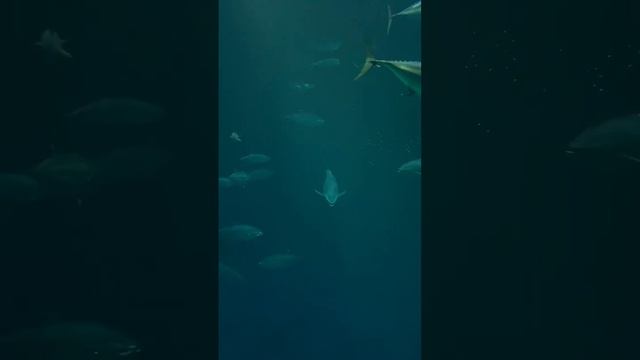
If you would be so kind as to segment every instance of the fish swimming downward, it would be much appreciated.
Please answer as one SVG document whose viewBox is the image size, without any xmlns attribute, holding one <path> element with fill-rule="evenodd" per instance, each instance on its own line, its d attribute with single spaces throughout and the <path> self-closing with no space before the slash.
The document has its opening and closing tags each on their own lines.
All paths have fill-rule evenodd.
<svg viewBox="0 0 640 360">
<path fill-rule="evenodd" d="M 393 14 L 390 6 L 389 5 L 387 6 L 388 12 L 387 34 L 389 34 L 392 22 L 392 19 L 397 16 L 403 16 L 416 15 L 421 16 L 421 1 L 418 1 L 405 9 L 397 13 Z"/>
<path fill-rule="evenodd" d="M 421 95 L 421 86 L 422 82 L 421 77 L 421 61 L 378 60 L 368 51 L 364 64 L 359 74 L 353 80 L 357 80 L 365 75 L 374 65 L 378 67 L 384 67 L 390 70 L 408 89 L 410 94 L 416 94 Z"/>
<path fill-rule="evenodd" d="M 325 198 L 328 203 L 332 208 L 336 203 L 339 198 L 346 194 L 346 190 L 341 192 L 340 193 L 337 181 L 331 170 L 327 169 L 326 172 L 325 180 L 323 185 L 322 192 L 315 190 L 317 194 Z"/>
</svg>

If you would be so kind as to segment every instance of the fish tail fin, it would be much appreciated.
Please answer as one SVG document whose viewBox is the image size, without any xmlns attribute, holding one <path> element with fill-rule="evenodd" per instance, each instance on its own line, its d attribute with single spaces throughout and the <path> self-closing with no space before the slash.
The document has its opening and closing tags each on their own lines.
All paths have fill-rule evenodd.
<svg viewBox="0 0 640 360">
<path fill-rule="evenodd" d="M 387 31 L 387 35 L 389 35 L 391 26 L 392 24 L 393 15 L 391 9 L 390 5 L 387 5 L 388 14 Z"/>
<path fill-rule="evenodd" d="M 374 64 L 375 63 L 372 62 L 376 60 L 371 51 L 370 48 L 367 48 L 367 53 L 364 64 L 363 65 L 360 72 L 353 80 L 357 80 L 366 74 L 371 68 Z"/>
</svg>

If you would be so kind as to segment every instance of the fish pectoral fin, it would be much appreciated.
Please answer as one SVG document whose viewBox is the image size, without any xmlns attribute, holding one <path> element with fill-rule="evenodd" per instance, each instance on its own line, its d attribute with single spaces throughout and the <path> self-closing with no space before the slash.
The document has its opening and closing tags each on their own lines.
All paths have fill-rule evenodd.
<svg viewBox="0 0 640 360">
<path fill-rule="evenodd" d="M 317 190 L 314 190 L 316 194 L 321 195 L 319 196 L 324 197 L 324 194 Z"/>
<path fill-rule="evenodd" d="M 338 194 L 338 198 L 339 198 L 346 194 L 347 192 L 348 191 L 343 191 Z"/>
</svg>

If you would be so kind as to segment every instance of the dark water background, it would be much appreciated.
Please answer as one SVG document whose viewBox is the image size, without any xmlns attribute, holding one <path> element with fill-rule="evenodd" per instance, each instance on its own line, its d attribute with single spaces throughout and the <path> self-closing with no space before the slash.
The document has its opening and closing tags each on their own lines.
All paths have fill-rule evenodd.
<svg viewBox="0 0 640 360">
<path fill-rule="evenodd" d="M 176 155 L 176 161 L 160 175 L 144 181 L 120 184 L 86 196 L 80 209 L 73 198 L 47 199 L 2 216 L 0 326 L 2 334 L 52 321 L 86 320 L 100 322 L 129 334 L 147 346 L 146 359 L 213 358 L 216 352 L 215 340 L 216 266 L 216 204 L 215 180 L 217 153 L 215 144 L 216 120 L 215 97 L 216 61 L 215 4 L 199 2 L 168 3 L 117 1 L 26 1 L 7 2 L 9 19 L 2 31 L 10 34 L 4 54 L 3 84 L 4 96 L 0 129 L 0 167 L 2 172 L 23 172 L 51 154 L 51 144 L 61 148 L 55 129 L 63 114 L 102 97 L 129 96 L 161 105 L 169 114 L 167 130 L 157 143 Z M 35 44 L 46 27 L 59 32 L 73 60 L 47 64 Z"/>
</svg>

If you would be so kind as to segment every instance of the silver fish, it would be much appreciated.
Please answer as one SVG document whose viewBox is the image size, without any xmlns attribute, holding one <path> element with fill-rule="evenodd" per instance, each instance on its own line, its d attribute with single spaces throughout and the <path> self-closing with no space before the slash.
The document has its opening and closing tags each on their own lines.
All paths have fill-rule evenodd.
<svg viewBox="0 0 640 360">
<path fill-rule="evenodd" d="M 399 173 L 414 173 L 420 175 L 421 175 L 421 159 L 416 159 L 411 161 L 407 162 L 400 166 L 398 170 Z"/>
<path fill-rule="evenodd" d="M 384 67 L 388 69 L 413 93 L 421 95 L 421 87 L 422 83 L 421 76 L 421 61 L 378 60 L 369 51 L 366 58 L 360 73 L 353 80 L 357 80 L 366 74 L 373 66 Z"/>
<path fill-rule="evenodd" d="M 586 151 L 599 152 L 607 152 L 616 155 L 622 158 L 636 162 L 640 162 L 640 114 L 636 114 L 628 116 L 619 117 L 608 120 L 600 124 L 588 128 L 582 132 L 569 144 L 569 148 L 566 152 L 569 154 Z"/>
<path fill-rule="evenodd" d="M 336 67 L 340 65 L 341 64 L 340 59 L 336 58 L 329 58 L 325 59 L 319 60 L 311 64 L 312 67 L 317 68 L 325 68 Z"/>
<path fill-rule="evenodd" d="M 341 192 L 340 193 L 337 181 L 331 170 L 327 169 L 325 175 L 325 180 L 323 185 L 322 192 L 315 190 L 317 194 L 325 198 L 328 203 L 332 208 L 336 203 L 339 198 L 346 194 L 346 190 Z"/>
<path fill-rule="evenodd" d="M 261 229 L 251 225 L 242 224 L 238 224 L 229 227 L 221 228 L 219 231 L 219 233 L 223 238 L 236 241 L 250 241 L 257 238 L 261 237 L 264 235 Z"/>
<path fill-rule="evenodd" d="M 20 354 L 19 358 L 61 360 L 76 359 L 137 359 L 143 350 L 141 346 L 134 340 L 130 339 L 128 336 L 97 323 L 74 322 L 72 323 L 57 323 L 37 328 L 20 331 L 2 341 L 3 347 Z"/>
<path fill-rule="evenodd" d="M 397 13 L 393 14 L 390 6 L 389 5 L 387 6 L 388 12 L 387 34 L 389 34 L 392 22 L 392 19 L 397 16 L 422 15 L 421 14 L 421 1 L 418 1 L 405 9 Z"/>
<path fill-rule="evenodd" d="M 309 127 L 319 127 L 325 125 L 325 120 L 316 114 L 307 112 L 300 111 L 295 113 L 291 114 L 285 116 L 285 119 L 293 123 L 304 126 Z"/>
<path fill-rule="evenodd" d="M 283 269 L 288 268 L 298 263 L 301 259 L 300 257 L 290 253 L 284 253 L 282 254 L 276 254 L 268 256 L 259 261 L 258 264 L 261 268 L 271 270 Z"/>
<path fill-rule="evenodd" d="M 272 159 L 267 155 L 263 154 L 249 154 L 239 159 L 241 162 L 247 165 L 256 164 L 263 164 L 268 162 Z"/>
</svg>

